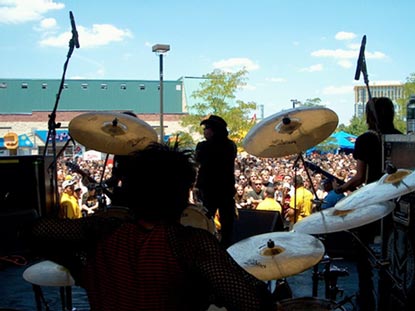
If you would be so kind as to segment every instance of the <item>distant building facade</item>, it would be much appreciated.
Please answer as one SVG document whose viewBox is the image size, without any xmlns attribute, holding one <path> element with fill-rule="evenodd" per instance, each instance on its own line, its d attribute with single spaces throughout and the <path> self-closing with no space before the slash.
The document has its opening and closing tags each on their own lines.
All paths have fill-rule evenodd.
<svg viewBox="0 0 415 311">
<path fill-rule="evenodd" d="M 66 142 L 68 135 L 68 124 L 73 118 L 82 113 L 94 111 L 100 112 L 105 111 L 119 112 L 126 111 L 134 112 L 141 119 L 145 121 L 159 132 L 160 118 L 160 88 L 159 81 L 141 80 L 65 80 L 58 101 L 57 97 L 62 81 L 55 79 L 0 79 L 0 140 L 5 136 L 9 132 L 14 132 L 28 139 L 19 151 L 19 154 L 33 154 L 46 144 L 45 140 L 51 123 L 52 112 L 56 109 L 55 122 L 62 124 L 57 134 L 58 143 L 62 144 Z M 177 80 L 163 80 L 163 116 L 164 132 L 167 136 L 179 130 L 186 130 L 180 127 L 180 118 L 187 113 L 187 105 L 192 101 L 191 95 L 195 89 L 199 87 L 200 78 L 188 78 L 184 77 Z M 0 143 L 0 152 L 5 149 Z"/>
<path fill-rule="evenodd" d="M 369 86 L 372 97 L 388 97 L 394 102 L 396 107 L 397 100 L 404 98 L 404 84 L 399 82 L 376 82 L 368 84 Z M 365 110 L 365 106 L 369 98 L 368 92 L 366 86 L 355 86 L 354 89 L 355 98 L 354 115 L 358 117 L 364 116 Z"/>
</svg>

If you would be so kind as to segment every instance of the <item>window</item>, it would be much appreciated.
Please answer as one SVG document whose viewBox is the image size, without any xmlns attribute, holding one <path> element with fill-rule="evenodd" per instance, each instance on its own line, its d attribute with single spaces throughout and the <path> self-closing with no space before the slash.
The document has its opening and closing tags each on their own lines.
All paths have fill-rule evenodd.
<svg viewBox="0 0 415 311">
<path fill-rule="evenodd" d="M 125 85 L 124 83 L 120 85 L 121 90 L 126 90 L 127 86 L 126 88 L 126 83 Z"/>
<path fill-rule="evenodd" d="M 0 84 L 0 88 L 3 89 L 7 88 L 7 83 L 3 82 L 1 83 Z"/>
<path fill-rule="evenodd" d="M 103 90 L 107 90 L 108 89 L 108 85 L 104 83 L 102 84 L 101 85 L 101 89 Z"/>
<path fill-rule="evenodd" d="M 22 83 L 21 86 L 22 89 L 27 89 L 28 88 L 28 84 L 26 83 Z"/>
<path fill-rule="evenodd" d="M 68 84 L 65 83 L 63 86 L 63 89 L 68 89 Z"/>
<path fill-rule="evenodd" d="M 145 85 L 144 84 L 140 84 L 139 87 L 140 90 L 145 90 Z"/>
<path fill-rule="evenodd" d="M 47 83 L 42 83 L 42 87 L 41 85 L 42 89 L 47 89 Z"/>
<path fill-rule="evenodd" d="M 86 83 L 82 83 L 81 86 L 82 89 L 87 89 L 88 88 L 88 84 Z"/>
</svg>

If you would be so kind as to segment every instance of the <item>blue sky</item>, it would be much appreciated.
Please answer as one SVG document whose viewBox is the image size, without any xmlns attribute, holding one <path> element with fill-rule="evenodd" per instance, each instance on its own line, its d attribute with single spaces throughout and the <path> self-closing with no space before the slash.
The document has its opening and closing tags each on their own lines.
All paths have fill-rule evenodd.
<svg viewBox="0 0 415 311">
<path fill-rule="evenodd" d="M 73 12 L 79 34 L 80 48 L 75 50 L 69 62 L 66 78 L 158 80 L 159 60 L 151 50 L 152 45 L 159 43 L 171 45 L 171 50 L 164 59 L 164 79 L 174 80 L 184 76 L 201 76 L 217 68 L 225 70 L 237 70 L 244 67 L 249 71 L 247 86 L 238 93 L 238 98 L 247 101 L 252 101 L 264 106 L 264 117 L 292 107 L 291 99 L 303 100 L 319 97 L 323 104 L 337 113 L 341 123 L 348 124 L 353 114 L 353 85 L 363 85 L 363 77 L 357 82 L 354 78 L 360 45 L 363 35 L 368 36 L 365 53 L 370 84 L 388 81 L 405 82 L 407 77 L 415 71 L 415 48 L 414 29 L 415 0 L 284 0 L 245 1 L 227 0 L 194 1 L 120 0 L 116 1 L 80 0 L 69 1 L 51 0 L 0 0 L 0 28 L 2 40 L 0 46 L 0 78 L 61 78 L 71 36 L 70 29 L 69 11 Z"/>
</svg>

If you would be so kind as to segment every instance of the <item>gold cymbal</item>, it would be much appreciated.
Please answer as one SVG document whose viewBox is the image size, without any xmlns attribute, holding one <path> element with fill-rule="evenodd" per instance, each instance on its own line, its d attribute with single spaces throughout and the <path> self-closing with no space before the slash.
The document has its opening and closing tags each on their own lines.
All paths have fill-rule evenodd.
<svg viewBox="0 0 415 311">
<path fill-rule="evenodd" d="M 396 173 L 383 175 L 378 181 L 368 184 L 361 188 L 353 192 L 338 202 L 334 207 L 338 210 L 347 210 L 359 208 L 364 208 L 369 205 L 393 199 L 409 193 L 415 191 L 415 173 L 410 170 L 402 169 L 398 169 Z"/>
<path fill-rule="evenodd" d="M 227 249 L 232 258 L 245 270 L 261 280 L 274 280 L 290 276 L 304 271 L 318 263 L 324 255 L 324 246 L 322 242 L 311 235 L 294 232 L 273 232 L 250 237 L 238 242 Z"/>
<path fill-rule="evenodd" d="M 251 154 L 259 157 L 270 158 L 280 157 L 300 153 L 322 142 L 332 134 L 338 125 L 338 117 L 336 113 L 328 108 L 320 107 L 302 107 L 298 108 L 285 110 L 264 119 L 253 127 L 248 133 L 243 141 L 243 145 L 246 151 Z"/>
<path fill-rule="evenodd" d="M 157 132 L 147 123 L 140 119 L 123 113 L 101 112 L 92 112 L 79 115 L 70 121 L 69 126 L 69 132 L 72 138 L 81 144 L 89 148 L 106 153 L 118 155 L 127 155 L 134 151 L 140 150 L 144 148 L 149 144 L 157 141 Z"/>
<path fill-rule="evenodd" d="M 296 232 L 307 234 L 323 234 L 343 231 L 359 227 L 370 223 L 380 219 L 392 212 L 395 207 L 394 203 L 390 201 L 378 203 L 363 207 L 347 210 L 339 210 L 334 207 L 323 210 L 319 212 L 316 212 L 294 224 L 293 229 Z"/>
</svg>

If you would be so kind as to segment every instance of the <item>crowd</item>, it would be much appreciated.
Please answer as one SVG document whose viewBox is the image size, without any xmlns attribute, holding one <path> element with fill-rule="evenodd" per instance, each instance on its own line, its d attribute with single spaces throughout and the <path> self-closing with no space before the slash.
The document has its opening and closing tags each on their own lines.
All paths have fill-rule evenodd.
<svg viewBox="0 0 415 311">
<path fill-rule="evenodd" d="M 304 155 L 304 161 L 312 163 L 320 169 L 328 173 L 326 177 L 319 171 L 306 169 L 302 160 L 297 154 L 280 158 L 260 158 L 244 153 L 239 153 L 235 161 L 235 186 L 236 190 L 235 201 L 237 208 L 278 210 L 285 217 L 294 193 L 294 177 L 299 174 L 302 178 L 304 188 L 311 192 L 314 199 L 323 200 L 332 187 L 326 185 L 333 182 L 328 174 L 345 181 L 349 180 L 356 172 L 356 163 L 351 154 L 340 153 L 336 154 L 329 153 L 325 154 L 313 153 Z M 112 205 L 110 196 L 105 194 L 104 190 L 106 189 L 105 181 L 111 179 L 112 169 L 112 160 L 107 163 L 103 160 L 83 160 L 81 156 L 74 158 L 64 158 L 59 161 L 58 170 L 58 180 L 59 190 L 62 195 L 65 191 L 61 188 L 64 182 L 70 180 L 74 182 L 66 184 L 73 185 L 73 192 L 78 198 L 83 217 L 92 214 L 100 207 Z M 264 200 L 270 202 L 271 197 L 275 203 L 258 206 Z M 98 203 L 101 198 L 101 204 Z M 322 204 L 324 209 L 324 200 Z"/>
</svg>

